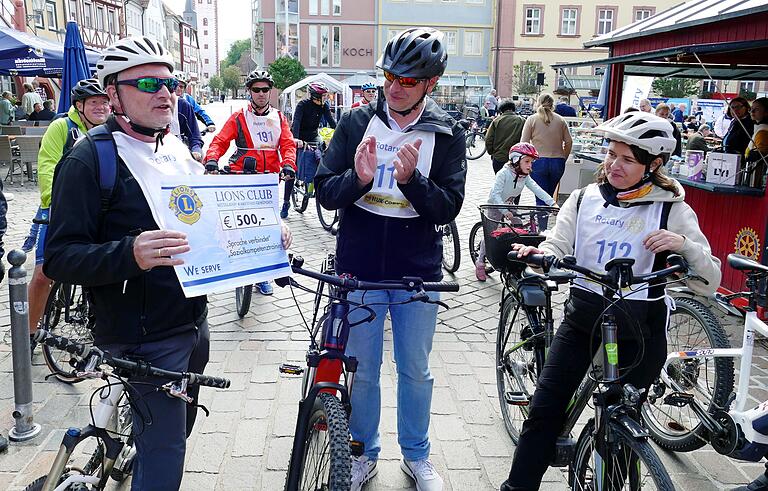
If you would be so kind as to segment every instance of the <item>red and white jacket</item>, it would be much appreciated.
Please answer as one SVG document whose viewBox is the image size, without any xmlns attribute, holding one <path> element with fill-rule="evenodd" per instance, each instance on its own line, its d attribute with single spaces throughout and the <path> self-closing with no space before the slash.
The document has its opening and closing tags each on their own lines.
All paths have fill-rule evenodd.
<svg viewBox="0 0 768 491">
<path fill-rule="evenodd" d="M 214 138 L 207 151 L 204 161 L 217 161 L 228 150 L 231 141 L 235 139 L 236 151 L 228 158 L 232 171 L 242 171 L 245 157 L 254 157 L 256 161 L 256 173 L 279 173 L 286 164 L 296 170 L 296 146 L 286 117 L 278 110 L 270 107 L 264 115 L 257 115 L 249 104 L 248 108 L 242 109 L 232 114 L 218 134 Z"/>
</svg>

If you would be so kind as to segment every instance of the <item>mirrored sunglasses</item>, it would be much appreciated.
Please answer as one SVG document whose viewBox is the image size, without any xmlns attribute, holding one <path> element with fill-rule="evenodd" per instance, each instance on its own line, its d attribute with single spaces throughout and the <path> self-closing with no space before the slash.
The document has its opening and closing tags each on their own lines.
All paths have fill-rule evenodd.
<svg viewBox="0 0 768 491">
<path fill-rule="evenodd" d="M 402 88 L 411 88 L 417 85 L 424 80 L 411 77 L 402 77 L 386 71 L 384 71 L 384 75 L 387 81 L 391 82 L 393 83 L 396 79 Z"/>
<path fill-rule="evenodd" d="M 156 93 L 164 86 L 171 92 L 175 91 L 179 84 L 179 82 L 175 77 L 168 78 L 146 77 L 141 78 L 117 81 L 117 85 L 128 85 L 137 88 L 139 91 L 147 93 Z"/>
</svg>

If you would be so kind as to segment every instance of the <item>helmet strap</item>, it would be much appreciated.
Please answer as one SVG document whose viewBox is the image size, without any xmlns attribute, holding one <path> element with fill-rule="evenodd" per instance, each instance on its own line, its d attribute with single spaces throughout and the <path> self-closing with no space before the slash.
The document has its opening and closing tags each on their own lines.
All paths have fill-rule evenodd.
<svg viewBox="0 0 768 491">
<path fill-rule="evenodd" d="M 156 153 L 163 141 L 164 136 L 170 132 L 170 124 L 169 124 L 162 128 L 151 128 L 134 123 L 128 115 L 124 112 L 120 112 L 114 111 L 113 114 L 120 116 L 129 124 L 132 130 L 139 134 L 146 136 L 155 138 L 156 145 L 155 150 Z M 116 91 L 116 96 L 122 109 L 122 102 L 120 99 L 119 92 Z"/>
<path fill-rule="evenodd" d="M 412 106 L 408 110 L 401 111 L 394 109 L 390 106 L 389 109 L 399 115 L 404 117 L 407 116 L 423 103 L 427 94 L 427 87 L 426 89 L 427 84 L 425 84 L 425 88 L 424 92 L 418 101 Z"/>
<path fill-rule="evenodd" d="M 270 103 L 268 100 L 263 106 L 259 107 L 256 103 L 251 96 L 250 103 L 251 107 L 254 113 L 258 115 L 264 115 L 268 113 L 270 108 Z"/>
</svg>

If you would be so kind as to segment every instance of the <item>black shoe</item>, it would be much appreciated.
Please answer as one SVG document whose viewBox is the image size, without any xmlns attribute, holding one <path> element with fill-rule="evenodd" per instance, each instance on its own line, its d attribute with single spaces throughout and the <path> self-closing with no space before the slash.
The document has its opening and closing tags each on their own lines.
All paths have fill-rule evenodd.
<svg viewBox="0 0 768 491">
<path fill-rule="evenodd" d="M 765 473 L 762 474 L 753 481 L 747 485 L 738 487 L 733 489 L 732 491 L 768 491 L 768 477 Z"/>
<path fill-rule="evenodd" d="M 4 437 L 1 434 L 0 436 L 0 452 L 3 452 L 7 450 L 8 446 L 8 440 Z"/>
</svg>

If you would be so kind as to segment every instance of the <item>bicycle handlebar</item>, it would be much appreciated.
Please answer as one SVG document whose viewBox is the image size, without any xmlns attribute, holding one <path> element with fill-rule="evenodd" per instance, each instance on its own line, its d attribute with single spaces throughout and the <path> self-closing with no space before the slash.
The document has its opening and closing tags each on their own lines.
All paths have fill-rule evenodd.
<svg viewBox="0 0 768 491">
<path fill-rule="evenodd" d="M 606 264 L 607 274 L 598 273 L 577 264 L 574 256 L 566 256 L 559 260 L 555 255 L 533 254 L 523 257 L 518 257 L 517 251 L 510 251 L 506 258 L 511 261 L 521 261 L 542 268 L 546 273 L 553 267 L 572 271 L 583 275 L 596 282 L 611 288 L 617 289 L 631 285 L 647 283 L 651 281 L 662 279 L 677 273 L 685 273 L 689 270 L 687 261 L 679 254 L 671 254 L 667 259 L 668 267 L 657 271 L 639 275 L 632 274 L 631 267 L 634 263 L 634 259 L 628 258 L 617 258 L 610 261 Z M 622 274 L 622 270 L 629 272 Z"/>
<path fill-rule="evenodd" d="M 203 386 L 225 389 L 229 387 L 231 383 L 229 379 L 188 372 L 175 372 L 152 367 L 149 363 L 141 361 L 132 361 L 112 356 L 111 354 L 96 347 L 88 349 L 85 345 L 64 337 L 54 335 L 44 329 L 38 329 L 35 335 L 35 341 L 39 343 L 49 345 L 76 355 L 88 357 L 95 355 L 99 357 L 101 363 L 129 372 L 133 376 L 146 376 L 162 378 L 177 381 L 188 377 L 188 383 Z"/>
</svg>

